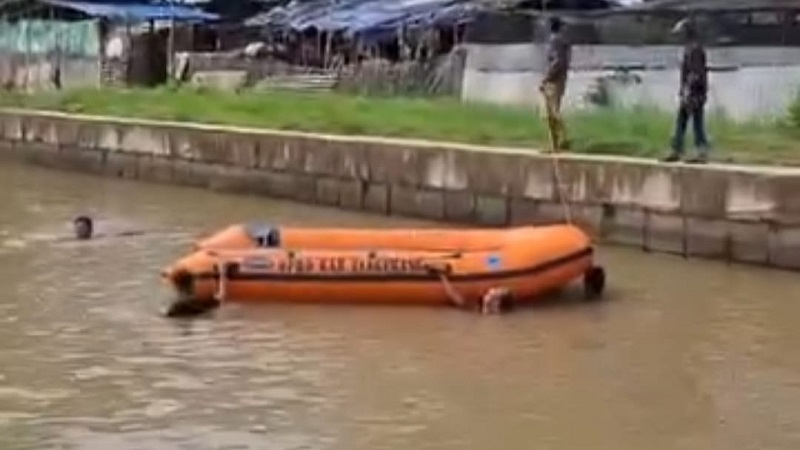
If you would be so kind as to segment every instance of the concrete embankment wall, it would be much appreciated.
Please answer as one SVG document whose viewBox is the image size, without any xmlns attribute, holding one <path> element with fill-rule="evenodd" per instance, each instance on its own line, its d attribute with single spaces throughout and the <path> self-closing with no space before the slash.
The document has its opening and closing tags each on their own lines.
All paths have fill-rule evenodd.
<svg viewBox="0 0 800 450">
<path fill-rule="evenodd" d="M 559 159 L 557 171 L 552 158 L 527 149 L 502 149 L 416 141 L 334 136 L 79 116 L 6 110 L 0 112 L 0 155 L 50 167 L 144 180 L 271 196 L 350 209 L 493 226 L 554 223 L 564 220 L 560 191 L 569 202 L 573 220 L 594 235 L 598 241 L 636 246 L 646 250 L 767 265 L 786 268 L 800 269 L 800 169 L 720 166 L 674 166 L 636 159 L 571 155 Z"/>
</svg>

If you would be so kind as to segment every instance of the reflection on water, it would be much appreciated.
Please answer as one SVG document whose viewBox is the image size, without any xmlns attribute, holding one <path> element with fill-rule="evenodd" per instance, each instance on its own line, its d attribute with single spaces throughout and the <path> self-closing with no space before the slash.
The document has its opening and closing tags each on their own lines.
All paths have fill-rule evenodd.
<svg viewBox="0 0 800 450">
<path fill-rule="evenodd" d="M 90 178 L 14 166 L 0 166 L 0 239 L 24 245 L 3 245 L 0 258 L 0 449 L 489 449 L 626 449 L 796 449 L 800 443 L 800 337 L 797 275 L 606 249 L 601 256 L 611 275 L 611 302 L 584 305 L 572 295 L 504 317 L 485 317 L 444 309 L 227 305 L 212 318 L 190 321 L 165 320 L 160 314 L 170 295 L 157 279 L 157 270 L 181 254 L 194 237 L 240 219 L 261 218 L 280 223 L 385 226 L 411 222 L 198 191 Z M 161 230 L 152 234 L 87 242 L 52 241 L 68 234 L 71 216 L 87 212 L 100 218 L 99 228 Z"/>
</svg>

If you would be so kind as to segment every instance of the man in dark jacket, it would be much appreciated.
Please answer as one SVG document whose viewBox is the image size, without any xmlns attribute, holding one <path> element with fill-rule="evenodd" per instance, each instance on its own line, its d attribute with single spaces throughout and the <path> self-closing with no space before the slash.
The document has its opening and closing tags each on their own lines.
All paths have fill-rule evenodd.
<svg viewBox="0 0 800 450">
<path fill-rule="evenodd" d="M 547 54 L 547 68 L 539 88 L 544 97 L 546 118 L 551 140 L 552 150 L 564 150 L 569 148 L 569 142 L 566 135 L 566 131 L 561 114 L 561 104 L 565 91 L 571 60 L 571 48 L 566 38 L 562 33 L 563 23 L 558 17 L 552 17 L 549 22 L 549 26 L 551 35 L 548 43 Z"/>
<path fill-rule="evenodd" d="M 708 145 L 705 129 L 704 116 L 704 108 L 706 103 L 708 88 L 708 70 L 705 50 L 700 42 L 696 26 L 690 19 L 684 19 L 674 26 L 673 32 L 681 34 L 685 42 L 680 77 L 680 93 L 679 104 L 674 135 L 672 139 L 672 153 L 663 160 L 669 162 L 679 161 L 683 157 L 684 149 L 684 139 L 688 122 L 691 118 L 695 143 L 698 153 L 697 157 L 687 162 L 703 163 L 707 161 Z"/>
</svg>

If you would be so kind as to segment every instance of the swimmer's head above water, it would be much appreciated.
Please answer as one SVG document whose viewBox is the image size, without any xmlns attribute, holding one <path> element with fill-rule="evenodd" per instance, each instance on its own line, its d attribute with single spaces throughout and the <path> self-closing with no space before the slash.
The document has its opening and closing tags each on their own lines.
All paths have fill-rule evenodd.
<svg viewBox="0 0 800 450">
<path fill-rule="evenodd" d="M 75 237 L 80 240 L 87 240 L 92 238 L 94 229 L 93 226 L 93 221 L 90 217 L 86 216 L 77 216 L 73 221 L 73 226 Z"/>
<path fill-rule="evenodd" d="M 508 311 L 512 306 L 512 295 L 509 289 L 501 287 L 494 287 L 496 288 L 489 289 L 483 296 L 481 300 L 480 309 L 481 314 L 489 315 L 492 314 L 499 314 Z"/>
</svg>

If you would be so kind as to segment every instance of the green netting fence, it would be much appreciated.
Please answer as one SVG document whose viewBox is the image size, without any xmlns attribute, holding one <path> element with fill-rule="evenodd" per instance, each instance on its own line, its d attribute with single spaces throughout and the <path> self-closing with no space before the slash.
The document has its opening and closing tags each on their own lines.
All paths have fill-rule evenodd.
<svg viewBox="0 0 800 450">
<path fill-rule="evenodd" d="M 77 21 L 60 21 L 28 20 L 9 22 L 0 20 L 0 52 L 21 53 L 34 55 L 39 54 L 47 54 L 58 51 L 65 55 L 89 57 L 97 56 L 100 51 L 100 44 L 97 24 L 95 20 Z"/>
</svg>

